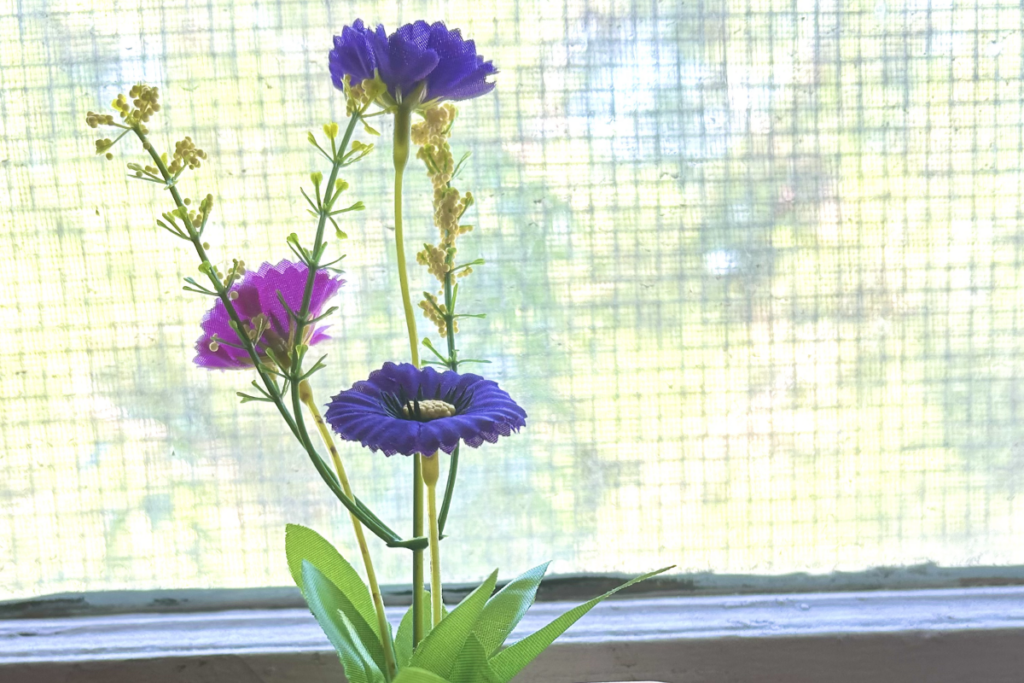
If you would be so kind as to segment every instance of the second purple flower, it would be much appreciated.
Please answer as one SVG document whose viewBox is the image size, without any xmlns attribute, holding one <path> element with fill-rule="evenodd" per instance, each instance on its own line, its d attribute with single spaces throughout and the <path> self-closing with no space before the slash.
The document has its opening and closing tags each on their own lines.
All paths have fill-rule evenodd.
<svg viewBox="0 0 1024 683">
<path fill-rule="evenodd" d="M 249 271 L 230 289 L 234 307 L 242 320 L 245 331 L 254 342 L 260 356 L 264 358 L 287 357 L 297 343 L 312 345 L 329 338 L 325 333 L 327 326 L 307 327 L 301 340 L 294 340 L 294 323 L 278 296 L 278 292 L 292 311 L 300 310 L 309 269 L 305 264 L 283 260 L 276 265 L 265 263 L 256 271 Z M 195 363 L 203 367 L 223 369 L 236 369 L 252 367 L 250 356 L 241 346 L 241 341 L 230 323 L 230 318 L 223 302 L 218 300 L 201 322 L 203 334 L 197 341 Z M 315 276 L 309 310 L 310 316 L 315 317 L 321 314 L 325 304 L 338 290 L 345 281 L 320 269 Z"/>
</svg>

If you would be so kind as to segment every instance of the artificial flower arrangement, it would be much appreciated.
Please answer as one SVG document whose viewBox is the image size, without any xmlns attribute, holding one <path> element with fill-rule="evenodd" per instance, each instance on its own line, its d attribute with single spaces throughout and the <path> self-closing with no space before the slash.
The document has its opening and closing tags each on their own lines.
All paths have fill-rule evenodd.
<svg viewBox="0 0 1024 683">
<path fill-rule="evenodd" d="M 459 263 L 457 241 L 473 228 L 462 221 L 474 198 L 453 186 L 467 157 L 456 163 L 449 142 L 457 112 L 451 102 L 476 98 L 493 90 L 494 65 L 477 54 L 475 44 L 441 22 L 406 24 L 389 36 L 382 25 L 371 30 L 359 19 L 336 36 L 329 57 L 330 78 L 346 99 L 349 121 L 343 132 L 335 122 L 324 125 L 324 143 L 311 133 L 308 139 L 330 166 L 326 181 L 320 172 L 311 173 L 312 191 L 302 191 L 317 225 L 311 244 L 292 233 L 285 240 L 294 258 L 250 270 L 238 259 L 224 273 L 209 256 L 204 234 L 214 205 L 210 194 L 195 204 L 177 186 L 184 172 L 199 168 L 207 156 L 188 136 L 176 143 L 172 156 L 160 153 L 149 138 L 147 124 L 160 109 L 158 89 L 140 83 L 112 103 L 118 115 L 88 113 L 87 124 L 120 129 L 117 139 L 97 139 L 96 152 L 112 159 L 111 147 L 132 133 L 152 159 L 150 164 L 128 163 L 132 176 L 157 184 L 175 204 L 155 223 L 196 250 L 203 282 L 187 276 L 184 289 L 216 300 L 202 321 L 195 362 L 203 368 L 240 370 L 257 375 L 240 400 L 272 403 L 331 491 L 349 512 L 366 579 L 325 539 L 311 529 L 290 524 L 286 532 L 287 564 L 308 606 L 337 651 L 350 683 L 505 683 L 514 677 L 561 634 L 601 600 L 626 587 L 670 568 L 644 575 L 567 612 L 542 629 L 504 648 L 504 643 L 533 602 L 547 564 L 529 570 L 496 592 L 497 570 L 448 613 L 442 599 L 441 542 L 454 489 L 461 445 L 475 448 L 524 428 L 527 414 L 496 382 L 460 369 L 475 360 L 462 358 L 455 341 L 460 319 L 484 316 L 457 312 L 459 284 L 482 259 Z M 323 415 L 308 380 L 323 367 L 326 356 L 307 362 L 310 349 L 327 339 L 328 318 L 337 310 L 327 305 L 343 285 L 337 260 L 326 259 L 329 223 L 338 239 L 346 238 L 338 222 L 340 215 L 362 209 L 362 203 L 340 201 L 349 185 L 339 177 L 341 170 L 362 160 L 375 147 L 352 138 L 360 123 L 369 135 L 378 135 L 366 120 L 381 115 L 394 116 L 394 221 L 398 274 L 412 362 L 388 362 L 331 399 Z M 402 454 L 412 460 L 412 538 L 404 539 L 377 517 L 354 493 L 332 433 L 387 456 Z M 425 293 L 418 307 L 444 341 L 441 351 L 426 338 L 420 341 L 407 273 L 402 212 L 403 178 L 413 147 L 432 182 L 437 244 L 426 243 L 415 259 L 437 280 L 437 294 Z M 365 531 L 412 558 L 412 604 L 395 633 L 386 618 Z M 318 451 L 305 420 L 309 414 L 332 465 Z M 441 453 L 448 456 L 446 483 L 438 506 Z M 429 590 L 425 587 L 425 557 L 430 554 Z M 420 362 L 420 343 L 434 356 Z"/>
</svg>

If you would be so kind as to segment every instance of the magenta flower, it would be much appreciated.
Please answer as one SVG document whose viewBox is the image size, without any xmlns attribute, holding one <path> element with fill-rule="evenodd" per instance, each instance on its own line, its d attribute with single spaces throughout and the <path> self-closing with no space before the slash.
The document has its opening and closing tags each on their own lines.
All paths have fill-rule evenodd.
<svg viewBox="0 0 1024 683">
<path fill-rule="evenodd" d="M 293 322 L 277 295 L 280 293 L 290 309 L 296 312 L 300 309 L 308 272 L 308 265 L 283 260 L 275 266 L 268 263 L 262 264 L 258 271 L 248 271 L 230 290 L 235 297 L 232 303 L 242 320 L 246 333 L 255 340 L 258 353 L 265 359 L 271 350 L 277 357 L 287 357 L 295 344 Z M 241 341 L 229 324 L 230 319 L 222 301 L 218 300 L 201 322 L 203 334 L 196 343 L 197 354 L 194 361 L 197 365 L 208 368 L 231 369 L 252 367 L 251 357 L 241 346 Z M 345 281 L 319 269 L 315 277 L 309 311 L 311 317 L 319 316 L 325 304 L 338 290 Z M 313 345 L 328 338 L 325 325 L 320 327 L 306 326 L 302 343 Z"/>
<path fill-rule="evenodd" d="M 342 438 L 360 443 L 374 451 L 381 450 L 388 456 L 398 453 L 431 455 L 439 450 L 450 454 L 461 440 L 468 446 L 476 448 L 485 441 L 493 443 L 501 436 L 507 436 L 525 426 L 526 413 L 494 382 L 473 374 L 460 374 L 451 371 L 439 372 L 430 367 L 421 369 L 409 364 L 395 364 L 389 362 L 362 381 L 335 396 L 328 405 L 325 418 Z"/>
<path fill-rule="evenodd" d="M 422 82 L 426 82 L 422 101 L 441 100 L 466 100 L 485 94 L 495 87 L 485 78 L 498 72 L 493 64 L 477 54 L 474 41 L 463 39 L 458 29 L 449 30 L 442 21 L 429 25 L 424 20 L 404 25 L 389 37 L 381 24 L 374 30 L 367 28 L 359 18 L 352 25 L 343 28 L 342 35 L 334 37 L 334 47 L 329 56 L 329 67 L 335 86 L 342 90 L 344 76 L 348 75 L 353 85 L 378 74 L 392 96 L 398 100 Z"/>
</svg>

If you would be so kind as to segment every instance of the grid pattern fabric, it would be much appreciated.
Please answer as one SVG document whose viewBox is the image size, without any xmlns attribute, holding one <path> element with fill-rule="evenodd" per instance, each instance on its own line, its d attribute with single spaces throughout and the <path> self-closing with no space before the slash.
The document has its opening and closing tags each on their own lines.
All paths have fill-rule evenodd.
<svg viewBox="0 0 1024 683">
<path fill-rule="evenodd" d="M 500 69 L 495 93 L 461 105 L 452 148 L 474 154 L 459 186 L 478 198 L 461 253 L 487 259 L 463 287 L 462 305 L 489 317 L 464 322 L 459 345 L 529 411 L 528 428 L 519 435 L 465 454 L 444 553 L 448 580 L 477 580 L 499 565 L 507 576 L 553 557 L 553 572 L 635 572 L 674 563 L 684 572 L 815 573 L 927 562 L 948 566 L 1024 564 L 1024 401 L 1022 193 L 1024 189 L 1024 8 L 1019 1 L 883 0 L 503 1 L 484 11 L 479 3 L 413 1 L 362 7 L 362 18 L 387 24 L 440 17 L 463 30 Z M 211 159 L 185 182 L 186 193 L 217 197 L 208 239 L 220 263 L 278 261 L 288 233 L 311 234 L 299 189 L 321 165 L 306 143 L 306 133 L 345 113 L 325 67 L 332 34 L 354 18 L 344 4 L 283 0 L 0 0 L 0 249 L 6 252 L 0 342 L 7 359 L 0 381 L 0 599 L 79 590 L 285 585 L 284 523 L 312 525 L 353 554 L 350 522 L 269 407 L 237 402 L 250 379 L 244 372 L 207 372 L 191 362 L 207 300 L 181 292 L 181 278 L 195 273 L 195 257 L 152 223 L 169 206 L 153 184 L 127 181 L 124 165 L 143 156 L 126 138 L 109 163 L 94 155 L 85 117 L 140 80 L 160 87 L 165 108 L 151 126 L 158 145 L 190 135 Z M 368 209 L 345 222 L 346 283 L 331 321 L 328 367 L 313 383 L 323 401 L 388 360 L 406 359 L 391 233 L 389 123 L 382 119 L 380 148 L 345 176 Z M 357 493 L 396 529 L 409 530 L 411 462 L 343 448 Z M 433 237 L 427 179 L 416 165 L 406 176 L 409 245 Z M 406 581 L 406 554 L 376 552 L 383 582 Z M 413 291 L 431 287 L 425 270 L 414 269 Z"/>
</svg>

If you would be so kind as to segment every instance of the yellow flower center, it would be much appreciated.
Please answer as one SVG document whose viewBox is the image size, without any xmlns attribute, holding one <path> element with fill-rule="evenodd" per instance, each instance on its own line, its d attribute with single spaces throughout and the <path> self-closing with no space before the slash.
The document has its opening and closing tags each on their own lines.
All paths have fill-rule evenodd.
<svg viewBox="0 0 1024 683">
<path fill-rule="evenodd" d="M 404 418 L 424 422 L 430 421 L 435 419 L 454 416 L 456 413 L 456 407 L 444 401 L 435 399 L 427 399 L 423 400 L 415 400 L 407 402 L 402 408 L 402 414 Z"/>
</svg>

